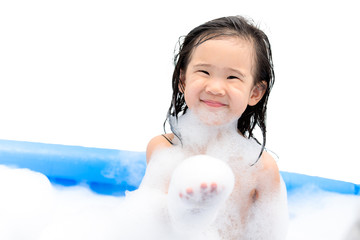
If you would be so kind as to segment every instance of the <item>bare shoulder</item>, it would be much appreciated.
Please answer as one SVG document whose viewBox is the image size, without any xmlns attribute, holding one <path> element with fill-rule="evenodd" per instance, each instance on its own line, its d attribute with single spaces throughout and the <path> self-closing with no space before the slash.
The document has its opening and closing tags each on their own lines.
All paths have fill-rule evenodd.
<svg viewBox="0 0 360 240">
<path fill-rule="evenodd" d="M 162 148 L 167 148 L 172 146 L 170 142 L 168 140 L 172 141 L 174 137 L 174 134 L 170 133 L 162 135 L 159 135 L 155 137 L 150 140 L 147 146 L 146 153 L 146 159 L 148 164 L 150 160 L 152 155 L 154 152 L 155 151 Z"/>
<path fill-rule="evenodd" d="M 259 161 L 261 162 L 261 166 L 259 174 L 260 185 L 269 187 L 274 188 L 278 188 L 280 185 L 280 174 L 279 169 L 276 162 L 272 156 L 268 153 L 264 151 Z"/>
</svg>

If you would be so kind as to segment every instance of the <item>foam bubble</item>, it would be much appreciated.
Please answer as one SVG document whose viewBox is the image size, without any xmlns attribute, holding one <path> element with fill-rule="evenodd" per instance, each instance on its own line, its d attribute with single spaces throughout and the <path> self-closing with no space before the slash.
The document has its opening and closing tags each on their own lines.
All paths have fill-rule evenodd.
<svg viewBox="0 0 360 240">
<path fill-rule="evenodd" d="M 150 162 L 147 167 L 146 172 L 139 189 L 147 188 L 151 188 L 158 189 L 164 192 L 167 192 L 169 182 L 173 172 L 178 165 L 185 159 L 187 155 L 179 148 L 175 147 L 154 152 Z"/>
<path fill-rule="evenodd" d="M 226 225 L 242 229 L 241 222 L 230 220 L 238 217 L 235 211 L 239 205 L 230 197 L 226 202 L 226 207 L 220 209 L 218 214 L 231 213 L 230 217 L 218 217 L 212 225 L 205 231 L 188 235 L 179 233 L 173 229 L 167 210 L 167 194 L 161 190 L 144 185 L 139 190 L 127 193 L 125 198 L 121 197 L 98 195 L 92 192 L 85 186 L 68 187 L 52 186 L 44 175 L 24 169 L 16 169 L 0 166 L 0 224 L 0 239 L 9 240 L 21 240 L 25 239 L 38 240 L 76 240 L 80 239 L 93 240 L 101 239 L 114 240 L 122 239 L 131 240 L 147 239 L 152 240 L 158 239 L 181 240 L 185 239 L 196 240 L 209 240 L 232 239 L 226 235 L 226 227 L 222 232 L 218 229 Z M 315 240 L 323 239 L 332 240 L 353 240 L 358 239 L 358 221 L 360 209 L 360 196 L 335 194 L 306 188 L 290 194 L 289 202 L 290 222 L 289 234 L 287 239 L 292 240 L 302 239 Z M 279 210 L 284 211 L 281 196 L 273 195 L 273 201 L 281 200 L 270 208 L 265 205 L 253 208 L 254 212 L 260 219 L 251 222 L 246 230 L 249 237 L 244 239 L 281 239 L 264 237 L 274 225 L 264 218 L 262 223 L 261 218 Z M 256 212 L 261 212 L 258 216 Z"/>
<path fill-rule="evenodd" d="M 210 110 L 204 108 L 200 108 L 195 110 L 197 111 L 193 113 L 197 115 L 197 116 L 200 121 L 205 125 L 207 125 L 211 127 L 224 125 L 237 121 L 237 120 L 236 116 L 229 117 L 229 115 L 227 109 L 218 109 L 214 111 L 208 111 Z"/>
<path fill-rule="evenodd" d="M 189 155 L 200 154 L 205 154 L 227 161 L 234 159 L 242 158 L 242 161 L 237 161 L 243 165 L 250 164 L 250 165 L 256 161 L 261 149 L 261 147 L 252 139 L 247 139 L 240 134 L 237 128 L 237 121 L 232 121 L 221 125 L 211 126 L 204 123 L 199 119 L 200 118 L 189 109 L 186 114 L 182 116 L 177 120 L 174 118 L 171 119 L 175 133 L 179 135 L 181 141 L 176 142 L 179 139 L 175 138 L 175 143 L 181 145 L 182 151 Z"/>
<path fill-rule="evenodd" d="M 351 226 L 351 227 L 347 233 L 345 239 L 343 240 L 356 240 L 360 239 L 360 214 L 357 214 L 358 215 L 356 220 Z M 360 211 L 358 211 L 359 213 L 360 213 Z"/>
<path fill-rule="evenodd" d="M 346 240 L 350 240 L 359 239 L 359 235 L 357 235 L 358 227 L 358 219 L 360 219 L 360 196 L 333 193 L 324 191 L 312 186 L 308 186 L 305 188 L 299 189 L 289 194 L 289 209 L 290 219 L 288 239 L 295 240 L 309 239 Z"/>
<path fill-rule="evenodd" d="M 283 239 L 286 207 L 286 192 L 283 188 L 268 194 L 255 204 L 250 201 L 249 195 L 257 181 L 257 172 L 263 168 L 261 161 L 252 167 L 260 151 L 260 147 L 255 141 L 247 139 L 237 132 L 235 122 L 214 126 L 205 124 L 189 111 L 179 119 L 175 126 L 181 140 L 174 138 L 175 146 L 155 152 L 147 168 L 146 173 L 138 190 L 127 193 L 125 198 L 95 195 L 82 186 L 67 188 L 52 188 L 44 175 L 23 170 L 12 170 L 6 174 L 0 174 L 1 192 L 7 197 L 0 199 L 0 206 L 5 212 L 9 205 L 17 213 L 12 216 L 12 212 L 0 216 L 1 221 L 0 228 L 1 239 L 11 239 L 15 240 L 26 239 L 51 240 L 63 239 L 72 240 L 82 239 L 91 240 L 102 239 L 113 240 L 117 239 L 136 240 L 146 239 L 151 240 L 165 239 L 222 240 L 241 236 L 245 239 Z M 25 211 L 29 211 L 23 222 L 15 222 Z M 9 178 L 12 186 L 6 189 Z M 250 203 L 250 208 L 243 207 Z M 16 185 L 18 178 L 22 180 Z M 20 172 L 24 177 L 17 176 Z"/>
<path fill-rule="evenodd" d="M 168 197 L 168 208 L 171 220 L 174 227 L 178 232 L 188 232 L 192 234 L 194 232 L 199 232 L 206 229 L 216 218 L 219 209 L 224 203 L 232 191 L 234 186 L 234 176 L 229 166 L 225 163 L 217 159 L 204 155 L 196 155 L 185 160 L 177 167 L 172 176 L 169 188 Z"/>
<path fill-rule="evenodd" d="M 246 239 L 285 239 L 287 218 L 286 190 L 283 181 L 280 189 L 276 189 L 266 194 L 262 194 L 261 200 L 253 204 L 248 200 L 251 192 L 257 185 L 258 173 L 263 167 L 261 161 L 252 167 L 260 152 L 261 148 L 255 141 L 244 137 L 237 131 L 236 122 L 228 122 L 222 125 L 210 126 L 189 110 L 177 120 L 172 119 L 173 129 L 180 138 L 174 138 L 175 147 L 162 150 L 155 154 L 148 167 L 142 187 L 146 186 L 150 179 L 165 183 L 160 188 L 166 192 L 169 188 L 168 199 L 169 209 L 165 209 L 173 224 L 173 228 L 183 233 L 189 232 L 193 234 L 197 231 L 198 236 L 202 236 L 206 233 L 213 233 L 207 236 L 216 239 L 230 239 L 240 236 Z M 209 182 L 208 177 L 231 175 L 222 173 L 222 167 L 211 167 L 214 157 L 231 168 L 231 172 L 235 174 L 235 188 L 228 199 L 218 207 L 215 203 L 209 208 L 203 202 L 202 207 L 187 206 L 179 196 L 179 192 L 186 194 L 186 186 L 193 188 L 200 185 L 200 182 Z M 200 155 L 206 161 L 199 163 L 192 156 Z M 208 168 L 207 174 L 202 173 L 203 168 Z M 171 182 L 169 189 L 170 178 L 174 177 Z M 221 183 L 219 179 L 213 181 Z"/>
<path fill-rule="evenodd" d="M 42 174 L 31 171 L 27 169 L 15 169 L 3 166 L 0 165 L 0 220 L 0 239 L 13 239 L 17 240 L 24 239 L 37 239 L 42 229 L 46 227 L 51 217 L 50 211 L 51 212 L 53 205 L 53 192 L 49 180 Z"/>
<path fill-rule="evenodd" d="M 40 240 L 58 240 L 62 239 L 73 240 L 83 239 L 90 240 L 96 240 L 100 239 L 115 240 L 121 239 L 134 240 L 147 239 L 151 240 L 160 239 L 165 239 L 170 234 L 165 212 L 163 215 L 163 207 L 165 203 L 165 194 L 158 190 L 145 188 L 139 191 L 128 193 L 126 197 L 101 196 L 91 193 L 88 189 L 79 187 L 69 191 L 61 189 L 57 192 L 57 209 L 53 214 L 53 221 L 42 233 Z"/>
</svg>

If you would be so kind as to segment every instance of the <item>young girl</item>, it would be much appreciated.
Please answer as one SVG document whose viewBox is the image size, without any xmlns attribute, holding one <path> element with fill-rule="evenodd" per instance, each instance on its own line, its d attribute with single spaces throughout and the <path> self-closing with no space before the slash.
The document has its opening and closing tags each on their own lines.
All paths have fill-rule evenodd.
<svg viewBox="0 0 360 240">
<path fill-rule="evenodd" d="M 166 215 L 172 228 L 182 234 L 207 239 L 257 239 L 278 240 L 285 239 L 287 222 L 286 193 L 275 160 L 265 151 L 266 131 L 265 117 L 268 97 L 274 81 L 274 76 L 270 44 L 266 35 L 245 18 L 237 16 L 212 20 L 193 29 L 185 38 L 175 58 L 175 68 L 172 80 L 173 94 L 170 108 L 167 116 L 172 132 L 154 137 L 149 143 L 147 149 L 148 168 L 140 188 L 150 188 L 157 189 L 167 195 L 167 206 Z M 263 133 L 263 142 L 262 147 L 254 137 L 253 130 L 257 124 Z"/>
</svg>

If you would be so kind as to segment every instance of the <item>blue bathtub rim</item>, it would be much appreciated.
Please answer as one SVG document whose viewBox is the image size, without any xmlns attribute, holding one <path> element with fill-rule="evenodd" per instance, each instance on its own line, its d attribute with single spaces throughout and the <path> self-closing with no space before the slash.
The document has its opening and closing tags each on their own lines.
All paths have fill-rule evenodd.
<svg viewBox="0 0 360 240">
<path fill-rule="evenodd" d="M 0 165 L 5 165 L 20 168 L 26 168 L 44 174 L 54 185 L 58 184 L 64 186 L 73 186 L 81 184 L 86 184 L 93 191 L 99 194 L 122 196 L 128 191 L 132 191 L 138 188 L 146 169 L 146 156 L 145 152 L 141 152 L 113 149 L 86 147 L 44 143 L 9 140 L 0 140 Z M 354 183 L 298 173 L 279 171 L 284 180 L 288 192 L 307 186 L 314 186 L 322 190 L 344 194 L 360 195 L 360 185 Z"/>
</svg>

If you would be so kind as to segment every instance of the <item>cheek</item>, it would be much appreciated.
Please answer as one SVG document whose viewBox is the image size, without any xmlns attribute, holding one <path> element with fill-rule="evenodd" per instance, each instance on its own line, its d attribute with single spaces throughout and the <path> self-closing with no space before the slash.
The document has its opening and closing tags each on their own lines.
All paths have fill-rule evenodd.
<svg viewBox="0 0 360 240">
<path fill-rule="evenodd" d="M 185 101 L 187 105 L 189 108 L 193 106 L 199 98 L 199 92 L 198 92 L 196 87 L 190 84 L 188 85 L 187 85 L 185 89 L 184 94 Z"/>
<path fill-rule="evenodd" d="M 244 104 L 240 104 L 242 105 L 239 105 L 237 111 L 236 110 L 236 115 L 240 118 L 242 114 L 243 114 L 246 109 L 248 105 Z"/>
<path fill-rule="evenodd" d="M 248 95 L 243 95 L 243 93 L 237 93 L 240 95 L 238 95 L 239 97 L 234 100 L 233 109 L 234 114 L 241 116 L 243 112 L 244 112 L 248 105 L 248 99 L 249 99 Z"/>
<path fill-rule="evenodd" d="M 191 96 L 191 92 L 190 94 L 189 91 L 185 89 L 184 94 L 184 96 L 185 102 L 188 107 L 192 107 L 192 103 L 193 101 Z"/>
</svg>

